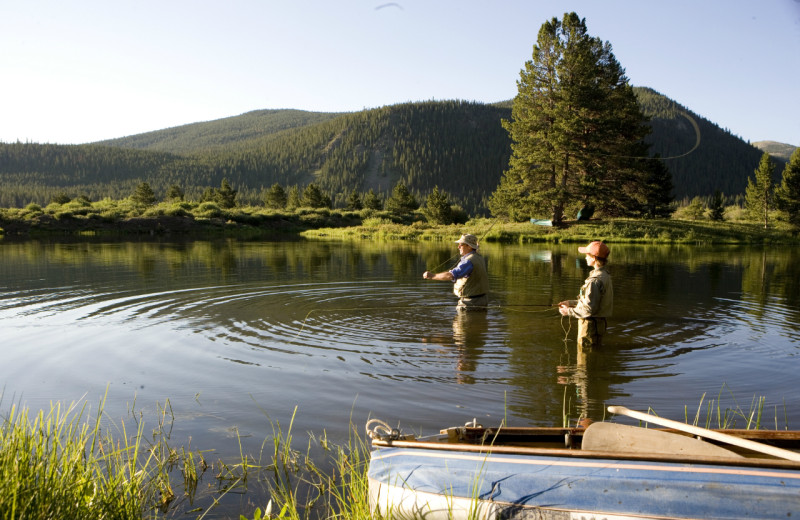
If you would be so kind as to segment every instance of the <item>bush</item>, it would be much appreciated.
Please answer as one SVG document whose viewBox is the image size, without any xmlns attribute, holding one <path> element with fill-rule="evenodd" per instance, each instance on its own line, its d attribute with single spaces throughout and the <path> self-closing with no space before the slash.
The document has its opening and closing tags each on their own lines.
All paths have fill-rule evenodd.
<svg viewBox="0 0 800 520">
<path fill-rule="evenodd" d="M 216 203 L 212 202 L 202 202 L 198 207 L 195 213 L 198 217 L 199 216 L 206 218 L 213 218 L 222 217 L 223 213 L 220 207 Z"/>
</svg>

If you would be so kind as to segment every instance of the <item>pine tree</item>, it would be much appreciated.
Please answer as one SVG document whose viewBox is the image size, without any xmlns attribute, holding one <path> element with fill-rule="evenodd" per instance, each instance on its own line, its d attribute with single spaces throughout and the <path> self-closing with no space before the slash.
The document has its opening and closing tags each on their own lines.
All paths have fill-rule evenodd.
<svg viewBox="0 0 800 520">
<path fill-rule="evenodd" d="M 639 186 L 643 172 L 640 158 L 646 157 L 647 146 L 642 140 L 650 130 L 630 86 L 608 43 L 588 35 L 584 20 L 569 12 L 560 22 L 555 18 L 541 26 L 532 57 L 520 74 L 517 93 L 512 106 L 512 121 L 502 121 L 512 140 L 512 155 L 499 187 L 489 200 L 489 208 L 495 216 L 506 216 L 515 220 L 547 215 L 559 223 L 567 211 L 589 202 L 608 214 L 634 214 L 641 211 L 648 193 Z"/>
<path fill-rule="evenodd" d="M 710 213 L 710 217 L 712 221 L 724 221 L 724 199 L 722 193 L 718 190 L 716 190 L 712 199 L 709 207 Z"/>
<path fill-rule="evenodd" d="M 184 191 L 177 185 L 171 185 L 166 194 L 166 199 L 174 201 L 183 201 L 185 196 Z"/>
<path fill-rule="evenodd" d="M 155 204 L 157 200 L 155 194 L 150 186 L 147 182 L 142 182 L 137 187 L 131 197 L 131 200 L 136 204 L 148 206 Z"/>
<path fill-rule="evenodd" d="M 453 214 L 451 206 L 448 200 L 448 195 L 444 192 L 439 190 L 438 186 L 435 186 L 427 198 L 424 213 L 429 222 L 437 224 L 447 225 L 453 223 Z"/>
<path fill-rule="evenodd" d="M 776 192 L 776 200 L 778 208 L 788 214 L 788 221 L 794 226 L 800 228 L 800 148 L 796 148 L 792 154 L 789 161 L 783 171 L 781 183 Z"/>
<path fill-rule="evenodd" d="M 383 203 L 379 196 L 371 188 L 364 198 L 364 207 L 368 209 L 377 210 L 379 211 L 383 209 Z"/>
<path fill-rule="evenodd" d="M 216 195 L 216 200 L 221 208 L 234 208 L 236 204 L 235 198 L 236 200 L 237 191 L 232 189 L 226 178 L 221 181 L 221 186 Z"/>
<path fill-rule="evenodd" d="M 301 200 L 301 206 L 304 207 L 319 208 L 330 207 L 330 199 L 326 197 L 315 183 L 311 183 L 306 186 L 303 192 Z"/>
<path fill-rule="evenodd" d="M 748 178 L 748 183 L 745 194 L 745 202 L 747 211 L 751 218 L 755 220 L 763 220 L 765 230 L 768 226 L 769 211 L 773 207 L 773 194 L 772 177 L 775 167 L 774 163 L 768 153 L 764 152 L 759 163 L 758 167 L 754 172 L 754 178 Z"/>
<path fill-rule="evenodd" d="M 348 199 L 347 209 L 351 210 L 356 211 L 363 209 L 364 205 L 361 199 L 360 193 L 354 188 Z"/>
<path fill-rule="evenodd" d="M 301 198 L 298 187 L 295 185 L 288 190 L 286 208 L 292 210 L 302 206 Z"/>
<path fill-rule="evenodd" d="M 274 183 L 271 187 L 265 194 L 264 201 L 266 207 L 272 209 L 282 209 L 286 207 L 287 203 L 287 195 L 283 187 L 278 183 Z"/>
<path fill-rule="evenodd" d="M 409 191 L 404 183 L 401 181 L 394 186 L 392 194 L 386 201 L 386 210 L 391 212 L 398 216 L 404 216 L 411 213 L 419 207 L 419 204 L 414 196 Z"/>
<path fill-rule="evenodd" d="M 72 200 L 71 199 L 67 194 L 63 192 L 60 192 L 52 196 L 50 202 L 53 203 L 60 204 L 64 204 L 68 203 Z"/>
</svg>

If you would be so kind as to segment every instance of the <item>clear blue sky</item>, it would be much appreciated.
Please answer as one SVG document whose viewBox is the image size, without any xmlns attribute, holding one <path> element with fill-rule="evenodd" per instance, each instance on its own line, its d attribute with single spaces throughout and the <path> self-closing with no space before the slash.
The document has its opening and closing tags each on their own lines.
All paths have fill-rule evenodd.
<svg viewBox="0 0 800 520">
<path fill-rule="evenodd" d="M 458 99 L 488 103 L 513 98 L 520 69 L 530 57 L 541 23 L 572 10 L 585 19 L 590 34 L 610 43 L 633 86 L 649 86 L 747 141 L 773 140 L 800 146 L 800 0 L 594 0 L 576 1 L 536 0 L 402 0 L 388 3 L 383 0 L 135 0 L 25 0 L 5 3 L 0 12 L 0 141 L 82 143 L 237 115 L 256 109 L 281 108 L 336 112 L 355 111 L 410 101 Z"/>
</svg>

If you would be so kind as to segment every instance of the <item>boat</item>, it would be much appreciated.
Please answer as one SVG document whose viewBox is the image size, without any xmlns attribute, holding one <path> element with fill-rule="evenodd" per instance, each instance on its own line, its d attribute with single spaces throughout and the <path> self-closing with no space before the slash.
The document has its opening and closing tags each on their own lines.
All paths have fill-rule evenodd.
<svg viewBox="0 0 800 520">
<path fill-rule="evenodd" d="M 612 422 L 594 422 L 585 427 L 552 428 L 526 427 L 484 427 L 475 423 L 444 429 L 429 438 L 406 435 L 374 418 L 367 426 L 372 448 L 368 472 L 370 505 L 377 518 L 465 519 L 622 520 L 633 519 L 687 519 L 792 518 L 800 514 L 800 431 L 743 430 L 739 429 L 713 430 L 691 426 L 617 406 L 613 412 L 637 418 L 648 427 Z"/>
<path fill-rule="evenodd" d="M 552 220 L 546 219 L 541 219 L 531 218 L 530 221 L 531 224 L 548 227 L 553 227 L 553 223 Z"/>
</svg>

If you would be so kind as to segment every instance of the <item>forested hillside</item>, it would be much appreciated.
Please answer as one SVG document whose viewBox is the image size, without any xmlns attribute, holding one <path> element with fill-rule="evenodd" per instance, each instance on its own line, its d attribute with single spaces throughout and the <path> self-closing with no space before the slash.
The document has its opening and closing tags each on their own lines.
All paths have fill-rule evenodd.
<svg viewBox="0 0 800 520">
<path fill-rule="evenodd" d="M 224 178 L 237 190 L 240 204 L 262 204 L 264 191 L 277 182 L 287 188 L 316 182 L 340 208 L 354 189 L 363 193 L 372 189 L 385 196 L 401 180 L 421 202 L 436 185 L 472 215 L 485 210 L 485 200 L 495 189 L 508 163 L 511 142 L 500 120 L 510 118 L 510 103 L 487 104 L 458 101 L 440 101 L 402 104 L 345 114 L 312 113 L 294 110 L 262 110 L 220 120 L 189 125 L 87 145 L 0 144 L 0 207 L 20 207 L 32 202 L 45 205 L 54 195 L 86 196 L 93 200 L 128 197 L 139 183 L 147 181 L 161 198 L 171 186 L 179 186 L 189 199 L 198 199 L 207 187 L 218 187 Z M 651 89 L 635 89 L 644 112 L 652 117 L 652 151 L 661 155 L 673 175 L 676 197 L 710 195 L 717 189 L 728 195 L 742 194 L 762 152 Z M 688 113 L 700 130 L 699 139 L 692 124 L 682 113 Z M 779 177 L 782 164 L 775 171 Z"/>
<path fill-rule="evenodd" d="M 93 144 L 171 152 L 178 154 L 187 154 L 221 148 L 233 143 L 277 133 L 283 130 L 292 129 L 325 121 L 343 115 L 338 113 L 320 113 L 297 110 L 257 110 L 240 115 L 206 122 L 201 122 L 114 139 L 105 140 Z"/>
<path fill-rule="evenodd" d="M 736 195 L 744 193 L 748 177 L 752 177 L 763 152 L 702 117 L 651 89 L 635 88 L 636 94 L 644 113 L 651 118 L 652 133 L 647 140 L 652 144 L 651 152 L 661 156 L 672 174 L 676 193 L 677 198 L 710 195 L 718 190 L 726 195 Z M 776 170 L 775 181 L 779 180 L 784 162 Z"/>
</svg>

